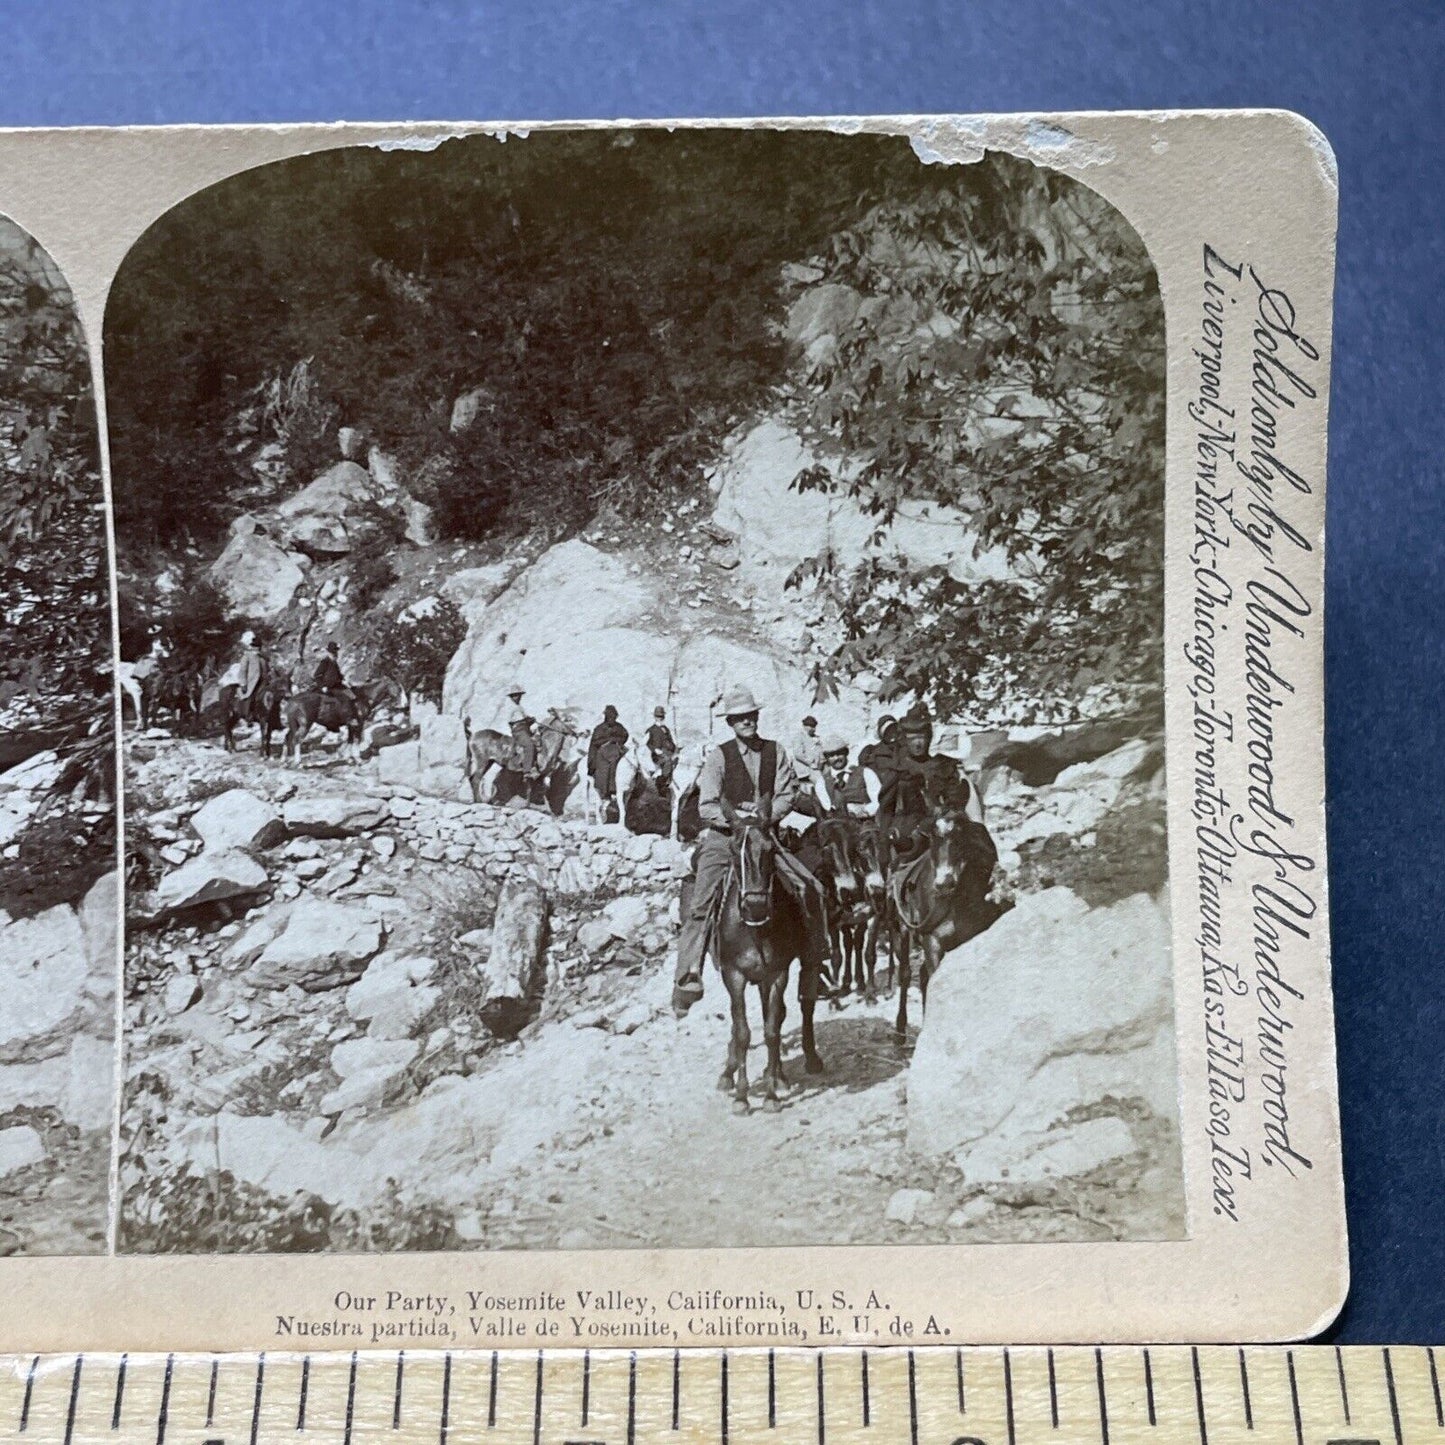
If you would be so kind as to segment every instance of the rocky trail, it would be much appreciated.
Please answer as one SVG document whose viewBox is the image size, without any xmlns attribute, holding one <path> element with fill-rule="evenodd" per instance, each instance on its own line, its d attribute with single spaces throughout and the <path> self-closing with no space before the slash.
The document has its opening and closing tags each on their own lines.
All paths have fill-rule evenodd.
<svg viewBox="0 0 1445 1445">
<path fill-rule="evenodd" d="M 153 891 L 135 895 L 128 949 L 121 1245 L 123 1249 L 571 1248 L 1171 1237 L 1182 1230 L 1164 915 L 1139 882 L 1163 871 L 1157 750 L 1133 743 L 1036 789 L 1009 773 L 993 779 L 990 818 L 1019 893 L 1015 910 L 941 969 L 924 1026 L 901 1050 L 891 1037 L 896 998 L 819 1005 L 816 1034 L 826 1073 L 804 1074 L 793 997 L 783 1047 L 791 1084 L 779 1110 L 738 1116 L 716 1087 L 730 1028 L 719 978 L 685 1021 L 669 1010 L 681 850 L 669 841 L 534 811 L 440 798 L 389 780 L 386 757 L 358 766 L 318 748 L 301 769 L 160 733 L 131 743 L 132 844 L 160 861 Z M 522 973 L 502 943 L 502 897 L 515 886 L 532 891 L 548 917 Z M 1060 953 L 1083 946 L 1068 988 L 1056 987 L 1057 957 L 1019 958 L 1045 928 Z M 441 718 L 412 746 L 434 778 L 452 721 Z M 755 1104 L 763 1059 L 759 1003 L 751 1000 Z"/>
</svg>

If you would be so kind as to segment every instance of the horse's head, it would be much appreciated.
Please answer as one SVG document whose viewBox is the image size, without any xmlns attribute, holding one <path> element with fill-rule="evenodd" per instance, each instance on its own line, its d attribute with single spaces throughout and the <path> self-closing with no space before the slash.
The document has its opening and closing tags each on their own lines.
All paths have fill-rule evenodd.
<svg viewBox="0 0 1445 1445">
<path fill-rule="evenodd" d="M 928 840 L 933 862 L 934 885 L 942 893 L 950 893 L 957 889 L 967 871 L 970 861 L 969 841 L 972 825 L 964 809 L 956 804 L 950 804 L 935 809 L 928 827 Z"/>
<path fill-rule="evenodd" d="M 875 823 L 865 821 L 860 823 L 854 833 L 854 848 L 858 868 L 862 875 L 862 886 L 867 897 L 880 907 L 885 893 L 886 881 L 884 875 L 880 834 Z"/>
<path fill-rule="evenodd" d="M 723 810 L 732 830 L 740 914 L 743 922 L 750 927 L 763 927 L 771 921 L 775 846 L 771 826 L 771 798 L 763 797 L 757 814 L 741 814 L 724 801 Z"/>
<path fill-rule="evenodd" d="M 825 818 L 815 825 L 826 869 L 838 901 L 846 909 L 862 901 L 853 831 L 849 822 L 841 818 Z"/>
</svg>

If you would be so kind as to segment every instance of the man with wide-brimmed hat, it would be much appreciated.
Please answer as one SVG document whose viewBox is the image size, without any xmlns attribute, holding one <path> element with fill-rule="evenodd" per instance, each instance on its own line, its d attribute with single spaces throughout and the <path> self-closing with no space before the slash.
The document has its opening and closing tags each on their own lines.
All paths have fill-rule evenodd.
<svg viewBox="0 0 1445 1445">
<path fill-rule="evenodd" d="M 798 791 L 797 775 L 788 752 L 775 741 L 759 736 L 759 705 L 748 687 L 733 687 L 722 696 L 720 708 L 734 736 L 706 752 L 698 784 L 698 809 L 704 828 L 696 847 L 691 895 L 682 911 L 673 999 L 674 1010 L 680 1017 L 703 996 L 702 969 L 712 918 L 732 861 L 731 829 L 723 801 L 741 816 L 758 816 L 763 798 L 769 799 L 770 817 L 777 820 L 791 810 Z"/>
<path fill-rule="evenodd" d="M 536 741 L 532 729 L 534 720 L 521 705 L 525 692 L 520 683 L 514 683 L 508 690 L 510 705 L 506 715 L 506 723 L 512 739 L 517 770 L 529 778 L 535 776 L 536 766 Z"/>
<path fill-rule="evenodd" d="M 873 769 L 861 763 L 856 764 L 850 769 L 848 763 L 850 748 L 846 740 L 839 735 L 830 735 L 822 739 L 823 763 L 812 783 L 822 816 L 868 818 L 877 815 L 881 794 L 881 781 Z"/>
</svg>

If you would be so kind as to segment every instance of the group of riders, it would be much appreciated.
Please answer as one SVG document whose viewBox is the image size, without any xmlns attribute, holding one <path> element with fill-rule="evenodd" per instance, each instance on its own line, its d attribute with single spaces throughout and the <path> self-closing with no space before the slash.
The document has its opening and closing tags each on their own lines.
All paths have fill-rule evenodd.
<svg viewBox="0 0 1445 1445">
<path fill-rule="evenodd" d="M 791 892 L 815 924 L 817 952 L 833 962 L 835 988 L 849 948 L 847 923 L 872 913 L 874 948 L 881 914 L 887 912 L 886 880 L 903 878 L 928 850 L 930 824 L 944 811 L 974 832 L 975 849 L 985 881 L 996 856 L 984 825 L 981 798 L 957 759 L 933 750 L 934 718 L 921 701 L 900 717 L 882 717 L 875 738 L 857 751 L 840 734 L 819 735 L 817 719 L 808 715 L 791 750 L 760 732 L 760 705 L 749 688 L 736 686 L 721 697 L 720 710 L 732 736 L 705 750 L 696 784 L 696 809 L 701 825 L 681 912 L 673 1007 L 681 1017 L 702 997 L 703 966 L 723 892 L 736 867 L 735 835 L 742 820 L 756 820 L 765 809 L 767 827 L 784 846 L 774 851 L 778 886 Z M 614 771 L 631 738 L 610 704 L 592 731 L 586 767 L 600 798 L 612 798 Z M 644 739 L 661 790 L 669 788 L 681 753 L 659 706 Z M 530 722 L 514 692 L 513 736 L 524 736 Z M 863 875 L 875 878 L 877 896 L 869 901 Z M 862 986 L 862 959 L 856 957 L 858 985 Z"/>
</svg>

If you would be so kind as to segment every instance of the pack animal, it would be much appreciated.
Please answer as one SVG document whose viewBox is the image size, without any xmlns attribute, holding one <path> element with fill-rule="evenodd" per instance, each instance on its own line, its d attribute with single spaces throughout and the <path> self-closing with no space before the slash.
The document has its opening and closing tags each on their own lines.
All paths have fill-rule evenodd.
<svg viewBox="0 0 1445 1445">
<path fill-rule="evenodd" d="M 352 761 L 360 761 L 364 726 L 369 717 L 383 703 L 398 705 L 404 701 L 405 691 L 392 679 L 384 678 L 352 687 L 349 691 L 335 693 L 308 691 L 292 695 L 286 701 L 284 709 L 286 725 L 284 756 L 292 762 L 300 763 L 306 735 L 317 725 L 330 732 L 344 734 Z"/>
</svg>

